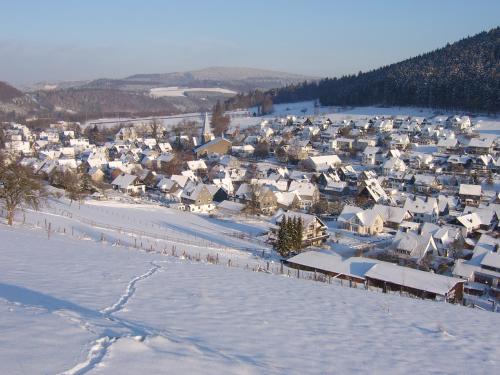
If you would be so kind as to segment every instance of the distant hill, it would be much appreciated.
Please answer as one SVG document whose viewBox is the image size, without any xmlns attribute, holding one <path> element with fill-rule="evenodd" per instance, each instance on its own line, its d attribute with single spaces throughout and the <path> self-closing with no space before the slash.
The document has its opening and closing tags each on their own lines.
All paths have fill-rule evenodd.
<svg viewBox="0 0 500 375">
<path fill-rule="evenodd" d="M 71 88 L 62 90 L 44 90 L 29 94 L 39 103 L 49 109 L 51 113 L 63 113 L 77 115 L 81 118 L 96 118 L 104 116 L 114 116 L 119 113 L 129 115 L 170 114 L 193 111 L 209 110 L 217 101 L 211 98 L 181 97 L 155 98 L 149 95 L 142 93 L 111 88 L 107 89 L 77 88 Z"/>
<path fill-rule="evenodd" d="M 120 113 L 129 115 L 166 114 L 208 110 L 219 100 L 224 100 L 233 95 L 230 91 L 245 92 L 258 89 L 265 90 L 301 82 L 306 79 L 315 78 L 301 75 L 251 68 L 227 67 L 213 67 L 205 69 L 181 72 L 154 74 L 138 74 L 119 79 L 100 79 L 89 81 L 41 82 L 26 88 L 27 96 L 15 88 L 10 95 L 22 95 L 43 108 L 44 113 L 66 116 L 92 118 Z M 177 87 L 189 89 L 183 94 L 182 89 L 178 90 L 180 94 L 154 98 L 150 90 Z M 19 114 L 31 113 L 32 108 L 18 108 L 15 112 Z M 12 108 L 8 106 L 7 110 L 11 112 Z"/>
<path fill-rule="evenodd" d="M 145 91 L 152 88 L 176 86 L 190 88 L 209 88 L 220 87 L 240 91 L 245 91 L 259 89 L 264 90 L 301 82 L 307 79 L 319 79 L 315 77 L 262 69 L 239 67 L 210 67 L 203 69 L 183 72 L 140 74 L 136 74 L 128 77 L 115 79 L 104 78 L 86 81 L 41 82 L 25 87 L 26 91 L 48 91 L 58 89 L 78 88 L 83 89 L 117 89 L 131 91 Z"/>
<path fill-rule="evenodd" d="M 492 112 L 500 112 L 500 27 L 464 39 L 431 52 L 368 72 L 339 78 L 327 78 L 317 82 L 296 84 L 270 91 L 275 102 L 290 102 L 317 99 L 324 105 L 359 106 L 371 105 L 406 106 L 419 106 Z"/>
<path fill-rule="evenodd" d="M 15 98 L 20 97 L 24 95 L 21 91 L 6 83 L 0 81 L 0 101 L 4 102 L 9 101 L 10 101 Z"/>
<path fill-rule="evenodd" d="M 250 68 L 232 67 L 212 67 L 204 69 L 184 72 L 179 72 L 155 74 L 138 74 L 120 79 L 100 79 L 88 82 L 78 87 L 83 88 L 110 88 L 137 91 L 160 87 L 167 87 L 171 86 L 205 88 L 221 87 L 238 91 L 245 91 L 257 89 L 270 89 L 300 82 L 306 79 L 311 79 L 312 77 L 281 72 Z"/>
<path fill-rule="evenodd" d="M 24 116 L 35 113 L 40 112 L 41 108 L 32 98 L 9 84 L 0 81 L 0 120 L 14 120 L 19 115 Z"/>
</svg>

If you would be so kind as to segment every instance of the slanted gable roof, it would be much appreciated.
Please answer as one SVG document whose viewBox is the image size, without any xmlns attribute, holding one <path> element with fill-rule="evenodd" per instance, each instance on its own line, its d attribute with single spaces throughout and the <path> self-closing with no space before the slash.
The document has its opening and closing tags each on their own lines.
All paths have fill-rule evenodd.
<svg viewBox="0 0 500 375">
<path fill-rule="evenodd" d="M 400 266 L 390 263 L 384 262 L 380 262 L 368 270 L 365 275 L 367 277 L 415 289 L 437 294 L 443 296 L 449 292 L 456 284 L 465 282 L 464 280 L 436 274 Z"/>
</svg>

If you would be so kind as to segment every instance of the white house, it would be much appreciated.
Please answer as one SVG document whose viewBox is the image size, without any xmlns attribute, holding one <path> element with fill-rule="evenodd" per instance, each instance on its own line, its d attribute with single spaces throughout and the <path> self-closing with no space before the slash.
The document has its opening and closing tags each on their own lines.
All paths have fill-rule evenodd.
<svg viewBox="0 0 500 375">
<path fill-rule="evenodd" d="M 114 189 L 119 190 L 125 193 L 129 193 L 136 194 L 145 193 L 145 185 L 138 180 L 140 179 L 136 176 L 124 173 L 122 173 L 113 180 L 111 184 Z"/>
</svg>

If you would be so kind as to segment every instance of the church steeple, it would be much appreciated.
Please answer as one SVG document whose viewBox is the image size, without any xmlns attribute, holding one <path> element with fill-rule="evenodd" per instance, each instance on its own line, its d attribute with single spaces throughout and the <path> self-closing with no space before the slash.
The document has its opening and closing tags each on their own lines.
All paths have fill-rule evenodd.
<svg viewBox="0 0 500 375">
<path fill-rule="evenodd" d="M 203 132 L 202 137 L 203 143 L 206 143 L 210 141 L 214 138 L 210 125 L 210 122 L 208 118 L 208 113 L 206 112 L 204 113 L 203 128 Z"/>
</svg>

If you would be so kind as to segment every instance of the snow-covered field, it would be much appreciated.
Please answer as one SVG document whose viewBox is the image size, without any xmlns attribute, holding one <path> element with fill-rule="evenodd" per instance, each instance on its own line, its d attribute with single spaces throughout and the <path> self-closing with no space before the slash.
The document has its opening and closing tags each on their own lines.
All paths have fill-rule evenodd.
<svg viewBox="0 0 500 375">
<path fill-rule="evenodd" d="M 477 124 L 474 128 L 480 133 L 486 135 L 500 136 L 500 119 L 498 118 L 483 118 L 483 117 L 478 119 Z"/>
<path fill-rule="evenodd" d="M 326 106 L 315 107 L 315 101 L 306 101 L 302 102 L 275 104 L 273 113 L 268 116 L 305 115 L 307 116 L 327 114 L 336 119 L 336 116 L 340 116 L 341 119 L 348 118 L 363 118 L 367 116 L 408 116 L 433 117 L 439 114 L 443 114 L 443 112 L 427 108 L 407 107 L 379 107 L 375 106 L 359 107 L 348 107 Z M 256 112 L 256 107 L 250 110 Z"/>
<path fill-rule="evenodd" d="M 203 113 L 183 113 L 185 114 L 157 117 L 148 117 L 134 118 L 130 117 L 112 118 L 105 118 L 87 121 L 81 125 L 84 129 L 87 127 L 96 125 L 101 128 L 112 127 L 119 125 L 131 124 L 140 127 L 147 125 L 153 120 L 160 121 L 167 129 L 174 126 L 184 121 L 196 121 L 201 124 L 203 120 Z"/>
<path fill-rule="evenodd" d="M 217 87 L 211 88 L 185 88 L 173 86 L 174 87 L 166 87 L 154 88 L 150 90 L 150 95 L 157 98 L 160 97 L 179 97 L 186 96 L 186 93 L 193 92 L 207 92 L 214 93 L 231 95 L 235 95 L 237 92 L 227 89 Z"/>
<path fill-rule="evenodd" d="M 329 117 L 332 121 L 350 119 L 354 120 L 359 119 L 366 119 L 375 116 L 408 116 L 432 118 L 439 116 L 447 117 L 456 114 L 452 112 L 444 112 L 426 108 L 404 107 L 378 107 L 374 106 L 364 107 L 332 107 L 328 106 L 314 107 L 314 101 L 306 101 L 306 102 L 275 104 L 273 113 L 269 115 L 259 117 L 247 116 L 241 116 L 241 111 L 230 112 L 238 115 L 231 118 L 231 127 L 238 127 L 242 129 L 259 124 L 262 120 L 273 119 L 277 117 L 290 115 L 295 116 L 307 116 L 324 115 Z M 131 123 L 137 126 L 142 126 L 148 123 L 154 118 L 150 117 L 144 118 L 106 118 L 95 120 L 91 120 L 81 125 L 83 128 L 96 124 L 101 127 L 112 126 L 125 123 Z M 500 116 L 492 117 L 478 116 L 472 120 L 478 123 L 476 128 L 480 133 L 500 135 Z M 196 121 L 201 124 L 203 120 L 203 113 L 187 113 L 178 115 L 166 116 L 159 118 L 164 126 L 168 128 L 179 124 L 185 121 Z M 171 90 L 174 95 L 183 95 L 184 89 Z M 248 114 L 257 113 L 257 108 L 249 108 Z"/>
<path fill-rule="evenodd" d="M 183 213 L 165 208 L 116 202 L 99 202 L 80 206 L 62 201 L 54 201 L 40 213 L 27 212 L 17 217 L 18 223 L 13 229 L 0 223 L 0 374 L 163 373 L 242 373 L 246 374 L 353 373 L 384 374 L 388 373 L 491 374 L 500 366 L 500 330 L 490 329 L 500 323 L 500 315 L 440 302 L 424 301 L 276 275 L 252 272 L 244 267 L 230 267 L 223 261 L 216 265 L 145 251 L 153 244 L 156 251 L 176 245 L 188 251 L 207 253 L 215 251 L 239 264 L 260 261 L 244 250 L 251 240 L 234 236 L 230 231 L 258 235 L 266 224 L 249 220 L 229 225 L 223 221 Z M 143 249 L 134 247 L 132 237 L 144 242 Z M 54 232 L 47 236 L 45 220 Z M 168 226 L 175 221 L 178 227 Z M 171 240 L 160 240 L 167 235 Z"/>
<path fill-rule="evenodd" d="M 326 116 L 333 121 L 344 120 L 348 120 L 367 119 L 376 116 L 405 116 L 432 118 L 439 116 L 449 117 L 457 113 L 426 108 L 410 107 L 379 107 L 375 106 L 359 107 L 347 107 L 325 106 L 315 107 L 315 101 L 303 101 L 305 102 L 274 104 L 274 113 L 260 117 L 245 117 L 232 119 L 230 126 L 244 128 L 255 125 L 265 119 L 271 119 L 282 116 Z M 481 116 L 475 117 L 473 115 L 472 120 L 479 122 L 478 131 L 482 133 L 500 134 L 500 117 L 496 116 L 490 117 Z M 250 113 L 257 112 L 257 108 L 249 108 Z"/>
</svg>

